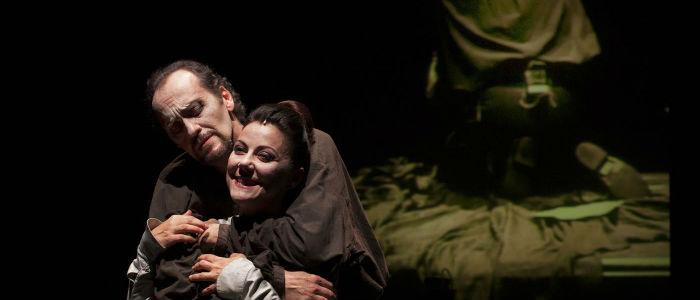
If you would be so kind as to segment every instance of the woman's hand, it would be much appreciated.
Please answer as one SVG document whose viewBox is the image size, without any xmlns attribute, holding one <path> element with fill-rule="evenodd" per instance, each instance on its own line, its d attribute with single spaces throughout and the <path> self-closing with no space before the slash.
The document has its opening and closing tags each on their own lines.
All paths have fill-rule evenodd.
<svg viewBox="0 0 700 300">
<path fill-rule="evenodd" d="M 215 220 L 211 219 L 206 222 L 208 228 L 199 236 L 199 244 L 205 246 L 213 247 L 217 244 L 219 231 L 219 223 Z"/>
<path fill-rule="evenodd" d="M 188 277 L 191 282 L 214 282 L 202 291 L 202 295 L 209 295 L 216 292 L 216 282 L 224 267 L 236 259 L 245 258 L 244 254 L 234 253 L 227 258 L 209 254 L 204 254 L 199 256 L 196 263 L 192 268 L 194 273 Z"/>
<path fill-rule="evenodd" d="M 152 230 L 152 234 L 157 241 L 164 249 L 178 243 L 195 243 L 197 240 L 194 236 L 200 235 L 207 229 L 208 225 L 204 222 L 192 216 L 191 210 L 188 210 L 184 215 L 173 215 Z"/>
</svg>

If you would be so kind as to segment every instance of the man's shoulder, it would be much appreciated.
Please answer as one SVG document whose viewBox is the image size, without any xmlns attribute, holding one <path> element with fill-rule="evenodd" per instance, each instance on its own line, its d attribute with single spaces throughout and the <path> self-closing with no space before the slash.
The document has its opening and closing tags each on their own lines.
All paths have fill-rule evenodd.
<svg viewBox="0 0 700 300">
<path fill-rule="evenodd" d="M 171 181 L 176 180 L 185 174 L 192 172 L 196 166 L 196 161 L 193 160 L 187 153 L 183 152 L 166 165 L 161 171 L 159 175 L 159 180 Z"/>
<path fill-rule="evenodd" d="M 321 149 L 330 147 L 335 148 L 336 148 L 335 143 L 332 137 L 327 133 L 321 130 L 314 128 L 313 139 L 314 137 L 314 143 L 313 148 L 321 148 Z"/>
<path fill-rule="evenodd" d="M 314 143 L 311 149 L 311 162 L 313 169 L 315 164 L 318 167 L 337 165 L 339 162 L 342 163 L 342 159 L 338 149 L 332 137 L 327 133 L 317 129 L 314 129 Z"/>
<path fill-rule="evenodd" d="M 161 220 L 167 219 L 171 214 L 176 213 L 181 214 L 189 207 L 192 194 L 191 185 L 192 187 L 192 179 L 196 177 L 192 173 L 194 160 L 187 153 L 182 153 L 176 157 L 162 169 L 157 181 L 153 194 L 149 211 L 149 216 Z"/>
</svg>

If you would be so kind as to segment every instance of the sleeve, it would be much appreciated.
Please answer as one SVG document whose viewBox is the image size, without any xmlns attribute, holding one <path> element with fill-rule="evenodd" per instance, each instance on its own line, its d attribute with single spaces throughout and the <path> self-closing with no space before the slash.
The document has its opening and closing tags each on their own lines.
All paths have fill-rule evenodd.
<svg viewBox="0 0 700 300">
<path fill-rule="evenodd" d="M 253 263 L 246 259 L 235 259 L 225 267 L 217 280 L 217 294 L 221 297 L 227 299 L 281 299 L 274 289 L 271 284 L 264 280 L 262 274 L 259 269 L 254 266 Z"/>
<path fill-rule="evenodd" d="M 229 225 L 223 224 L 220 227 L 219 237 L 217 241 L 217 248 L 225 248 L 229 250 L 229 254 L 235 252 L 245 254 L 251 261 L 255 267 L 259 269 L 264 279 L 271 283 L 273 287 L 281 298 L 284 298 L 285 287 L 284 274 L 284 269 L 279 264 L 275 254 L 270 250 L 254 242 L 248 241 L 246 243 L 247 247 L 245 248 L 241 245 L 240 236 L 236 228 L 233 224 Z M 221 244 L 226 244 L 225 246 Z"/>
<path fill-rule="evenodd" d="M 151 299 L 153 295 L 153 279 L 154 275 L 152 271 L 155 262 L 157 258 L 164 250 L 158 243 L 150 231 L 161 222 L 156 219 L 149 219 L 147 222 L 147 228 L 143 234 L 137 249 L 137 256 L 130 265 L 127 272 L 127 276 L 130 282 L 127 295 L 127 299 Z"/>
<path fill-rule="evenodd" d="M 367 294 L 380 295 L 385 287 L 388 274 L 382 251 L 367 220 L 345 166 L 335 145 L 330 136 L 320 131 L 315 131 L 316 143 L 312 150 L 312 160 L 305 186 L 283 217 L 266 220 L 241 233 L 238 238 L 245 249 L 254 249 L 256 246 L 271 250 L 276 261 L 286 269 L 294 271 L 301 270 L 326 278 L 339 288 L 345 286 L 350 287 L 349 283 L 358 284 Z M 352 270 L 351 275 L 341 270 L 348 268 Z M 260 259 L 256 257 L 254 260 L 255 266 Z"/>
<path fill-rule="evenodd" d="M 187 161 L 186 154 L 182 154 L 165 167 L 161 172 L 156 183 L 152 197 L 149 210 L 149 217 L 164 220 L 173 214 L 181 214 L 185 212 L 189 206 L 192 196 L 192 192 L 188 187 L 186 183 L 189 173 L 193 172 L 192 168 L 187 166 Z"/>
</svg>

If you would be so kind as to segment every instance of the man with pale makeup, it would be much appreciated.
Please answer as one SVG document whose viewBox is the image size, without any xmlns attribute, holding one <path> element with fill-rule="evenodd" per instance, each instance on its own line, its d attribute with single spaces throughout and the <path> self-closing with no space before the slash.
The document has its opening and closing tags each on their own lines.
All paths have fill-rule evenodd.
<svg viewBox="0 0 700 300">
<path fill-rule="evenodd" d="M 155 296 L 162 299 L 173 293 L 192 293 L 195 289 L 188 279 L 191 269 L 182 269 L 182 262 L 195 260 L 201 252 L 185 244 L 197 241 L 192 235 L 199 235 L 209 226 L 200 219 L 225 219 L 234 214 L 236 208 L 229 195 L 225 180 L 226 165 L 233 143 L 246 122 L 244 105 L 227 80 L 204 65 L 193 61 L 177 61 L 154 73 L 149 82 L 149 93 L 154 113 L 171 140 L 185 152 L 165 167 L 159 176 L 150 206 L 148 228 L 144 233 L 135 264 L 146 267 L 129 273 L 136 286 L 140 278 L 153 277 L 152 267 L 178 280 L 169 285 L 155 287 Z M 304 188 L 288 208 L 284 217 L 266 220 L 244 231 L 238 231 L 240 244 L 249 252 L 249 257 L 282 298 L 332 298 L 336 295 L 327 293 L 313 294 L 320 291 L 344 289 L 341 278 L 350 275 L 364 278 L 365 287 L 352 287 L 363 294 L 380 296 L 386 284 L 388 273 L 381 249 L 366 218 L 345 166 L 330 136 L 315 129 L 316 142 L 311 149 L 311 162 Z M 344 273 L 326 268 L 328 261 L 346 261 L 354 269 Z M 145 257 L 168 257 L 157 266 L 151 266 Z M 168 253 L 182 253 L 183 248 L 188 255 L 168 255 Z M 265 253 L 256 256 L 251 248 Z M 279 261 L 271 261 L 271 252 Z M 336 286 L 331 286 L 323 277 L 331 281 Z M 300 271 L 308 271 L 319 275 L 313 275 Z M 219 237 L 229 233 L 220 232 Z M 224 225 L 221 230 L 229 230 Z"/>
</svg>

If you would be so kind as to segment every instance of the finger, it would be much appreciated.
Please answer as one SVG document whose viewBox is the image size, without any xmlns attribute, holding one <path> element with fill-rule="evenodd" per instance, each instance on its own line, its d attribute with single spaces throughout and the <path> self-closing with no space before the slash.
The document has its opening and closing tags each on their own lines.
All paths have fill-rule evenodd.
<svg viewBox="0 0 700 300">
<path fill-rule="evenodd" d="M 182 234 L 183 233 L 193 233 L 198 235 L 204 232 L 205 230 L 199 227 L 193 225 L 187 224 L 180 224 L 175 227 L 175 228 L 174 232 Z"/>
<path fill-rule="evenodd" d="M 206 296 L 209 295 L 214 294 L 212 293 L 216 292 L 216 284 L 211 284 L 203 290 L 202 291 L 202 295 Z"/>
<path fill-rule="evenodd" d="M 175 234 L 171 236 L 171 240 L 175 243 L 194 243 L 197 241 L 196 238 L 193 237 L 188 235 L 182 234 Z"/>
<path fill-rule="evenodd" d="M 197 261 L 200 261 L 205 260 L 210 262 L 214 262 L 217 258 L 219 258 L 218 256 L 211 254 L 201 254 L 197 259 Z"/>
<path fill-rule="evenodd" d="M 313 281 L 317 284 L 327 289 L 333 289 L 333 284 L 327 280 L 320 276 L 315 276 L 315 278 L 313 278 Z"/>
<path fill-rule="evenodd" d="M 183 215 L 188 216 L 192 216 L 192 212 L 189 208 Z"/>
<path fill-rule="evenodd" d="M 180 223 L 183 223 L 193 225 L 201 228 L 205 230 L 208 228 L 208 224 L 192 216 L 185 216 L 182 222 Z"/>
<path fill-rule="evenodd" d="M 335 297 L 335 295 L 333 291 L 322 286 L 318 286 L 312 291 L 313 293 L 314 294 L 323 297 L 325 298 L 323 299 L 330 299 Z"/>
<path fill-rule="evenodd" d="M 206 243 L 207 239 L 209 236 L 210 235 L 209 232 L 205 231 L 204 233 L 200 235 L 197 242 L 201 244 Z"/>
<path fill-rule="evenodd" d="M 189 280 L 192 282 L 196 282 L 209 281 L 209 282 L 218 280 L 217 279 L 217 274 L 216 274 L 212 272 L 204 272 L 200 273 L 196 273 L 189 276 Z"/>
<path fill-rule="evenodd" d="M 214 266 L 211 262 L 204 260 L 197 262 L 192 268 L 193 271 L 198 273 L 201 272 L 206 272 L 211 271 Z"/>
<path fill-rule="evenodd" d="M 230 254 L 229 258 L 233 258 L 234 260 L 242 258 L 246 258 L 246 256 L 240 253 L 233 253 L 231 254 Z"/>
</svg>

